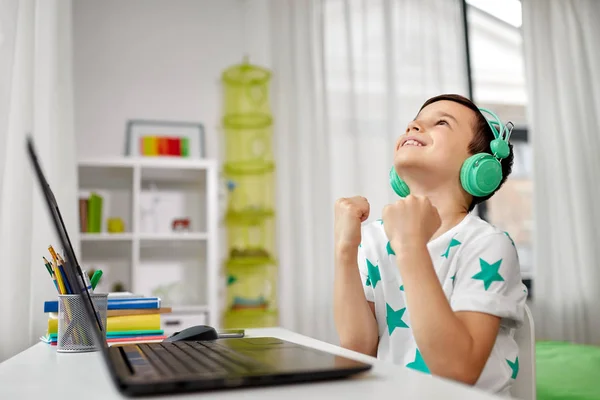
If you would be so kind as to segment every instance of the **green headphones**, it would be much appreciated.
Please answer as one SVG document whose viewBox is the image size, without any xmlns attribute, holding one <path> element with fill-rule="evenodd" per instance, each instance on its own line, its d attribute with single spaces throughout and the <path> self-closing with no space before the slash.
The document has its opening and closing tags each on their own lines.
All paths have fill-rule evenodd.
<svg viewBox="0 0 600 400">
<path fill-rule="evenodd" d="M 493 120 L 486 119 L 495 137 L 490 144 L 491 153 L 480 153 L 473 155 L 464 161 L 460 173 L 460 178 L 461 184 L 465 191 L 475 197 L 484 197 L 494 192 L 498 187 L 502 179 L 502 169 L 500 160 L 508 157 L 510 153 L 509 140 L 514 125 L 509 121 L 510 129 L 503 125 L 498 116 L 489 110 L 483 108 L 479 108 L 481 113 L 487 113 L 491 115 Z M 393 166 L 389 175 L 391 186 L 395 193 L 404 198 L 410 194 L 410 190 L 408 186 L 397 174 Z"/>
</svg>

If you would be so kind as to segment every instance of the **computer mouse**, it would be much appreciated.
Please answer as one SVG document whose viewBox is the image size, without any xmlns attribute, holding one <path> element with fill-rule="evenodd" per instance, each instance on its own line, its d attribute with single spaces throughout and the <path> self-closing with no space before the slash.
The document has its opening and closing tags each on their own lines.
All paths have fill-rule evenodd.
<svg viewBox="0 0 600 400">
<path fill-rule="evenodd" d="M 190 327 L 175 333 L 169 337 L 163 340 L 163 342 L 195 341 L 215 340 L 219 338 L 217 331 L 212 327 L 204 325 L 200 325 L 196 326 Z"/>
</svg>

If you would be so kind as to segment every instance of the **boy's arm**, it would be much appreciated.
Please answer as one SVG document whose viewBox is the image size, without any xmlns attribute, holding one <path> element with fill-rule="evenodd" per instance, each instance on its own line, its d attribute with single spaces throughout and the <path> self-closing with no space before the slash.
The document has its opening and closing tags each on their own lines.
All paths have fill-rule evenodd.
<svg viewBox="0 0 600 400">
<path fill-rule="evenodd" d="M 385 207 L 383 211 L 384 230 L 396 255 L 399 270 L 403 280 L 407 306 L 410 311 L 411 327 L 422 357 L 431 373 L 471 384 L 476 383 L 491 353 L 501 322 L 506 326 L 516 326 L 523 317 L 524 298 L 516 249 L 509 238 L 501 233 L 492 234 L 479 239 L 459 250 L 457 274 L 454 278 L 454 288 L 450 305 L 446 298 L 434 269 L 427 245 L 431 237 L 441 227 L 441 220 L 438 212 L 427 197 L 410 195 L 405 198 Z"/>
<path fill-rule="evenodd" d="M 358 264 L 358 248 L 336 248 L 335 253 L 334 303 L 334 319 L 341 346 L 345 348 L 372 356 L 376 356 L 378 343 L 378 330 L 373 302 L 366 300 Z"/>
<path fill-rule="evenodd" d="M 356 261 L 362 251 L 360 244 L 362 240 L 362 229 L 361 224 L 369 217 L 370 207 L 368 201 L 364 197 L 357 196 L 350 198 L 342 198 L 337 200 L 335 205 L 334 234 L 335 238 L 334 307 L 334 319 L 342 347 L 370 355 L 376 355 L 378 340 L 378 330 L 372 306 L 366 300 L 374 300 L 371 288 L 365 288 L 363 292 L 361 276 L 366 274 L 365 258 L 360 255 L 361 261 Z M 359 271 L 359 262 L 362 266 Z"/>
<path fill-rule="evenodd" d="M 501 318 L 487 314 L 470 312 L 462 313 L 455 313 L 448 302 L 435 272 L 429 252 L 425 245 L 410 251 L 403 251 L 397 255 L 397 262 L 401 266 L 401 272 L 407 304 L 410 310 L 410 319 L 415 340 L 425 363 L 433 375 L 441 376 L 475 385 L 486 363 L 496 339 Z"/>
<path fill-rule="evenodd" d="M 501 321 L 508 325 L 517 323 L 522 317 L 522 306 L 525 296 L 522 287 L 516 250 L 508 237 L 501 233 L 495 233 L 476 240 L 459 252 L 457 273 L 454 277 L 454 291 L 449 305 L 434 269 L 429 252 L 425 246 L 403 249 L 396 257 L 402 276 L 415 339 L 425 362 L 433 374 L 472 384 L 476 383 L 488 359 L 496 340 Z"/>
</svg>

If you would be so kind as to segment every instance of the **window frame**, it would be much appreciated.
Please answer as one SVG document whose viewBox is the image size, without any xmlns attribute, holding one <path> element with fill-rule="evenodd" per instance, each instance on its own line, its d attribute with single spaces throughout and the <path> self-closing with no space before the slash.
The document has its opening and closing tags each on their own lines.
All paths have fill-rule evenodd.
<svg viewBox="0 0 600 400">
<path fill-rule="evenodd" d="M 473 85 L 471 61 L 470 48 L 470 34 L 468 17 L 467 12 L 467 8 L 471 6 L 464 0 L 461 1 L 462 7 L 463 25 L 465 46 L 466 68 L 468 91 L 469 98 L 473 101 L 474 100 L 473 91 Z M 514 127 L 514 128 L 511 134 L 511 142 L 529 143 L 528 129 L 526 126 Z M 480 218 L 488 222 L 489 222 L 488 213 L 488 207 L 485 201 L 477 204 L 477 211 Z M 522 280 L 528 290 L 527 298 L 531 299 L 533 295 L 532 293 L 532 289 L 534 277 L 533 277 Z"/>
</svg>

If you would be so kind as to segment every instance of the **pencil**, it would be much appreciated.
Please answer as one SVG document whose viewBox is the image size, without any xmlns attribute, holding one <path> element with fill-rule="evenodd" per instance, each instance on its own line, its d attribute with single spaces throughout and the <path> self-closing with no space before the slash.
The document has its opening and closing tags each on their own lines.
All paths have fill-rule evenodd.
<svg viewBox="0 0 600 400">
<path fill-rule="evenodd" d="M 56 253 L 52 246 L 50 245 L 48 248 L 49 251 L 52 257 L 55 262 L 58 261 L 58 258 Z"/>
<path fill-rule="evenodd" d="M 43 259 L 45 263 L 45 265 L 49 273 L 58 292 L 60 293 L 59 287 L 55 276 L 52 267 L 52 265 L 44 256 Z"/>
<path fill-rule="evenodd" d="M 74 293 L 71 288 L 71 285 L 64 271 L 64 261 L 60 255 L 55 252 L 52 246 L 49 246 L 49 250 L 52 256 L 55 261 L 56 269 L 59 273 L 63 284 L 63 294 L 72 294 Z M 67 319 L 69 320 L 67 330 L 72 327 L 73 330 L 71 331 L 75 342 L 86 342 L 85 338 L 85 334 L 83 331 L 83 327 L 78 323 L 73 327 L 73 316 L 68 302 L 65 302 L 65 306 L 67 315 Z"/>
<path fill-rule="evenodd" d="M 68 294 L 60 271 L 56 262 L 52 262 L 52 268 L 58 284 L 60 294 Z"/>
<path fill-rule="evenodd" d="M 61 273 L 63 282 L 66 290 L 66 294 L 73 294 L 72 285 L 69 281 L 65 272 L 65 268 L 63 260 L 59 256 L 58 258 L 59 260 L 57 265 L 60 272 Z"/>
</svg>

